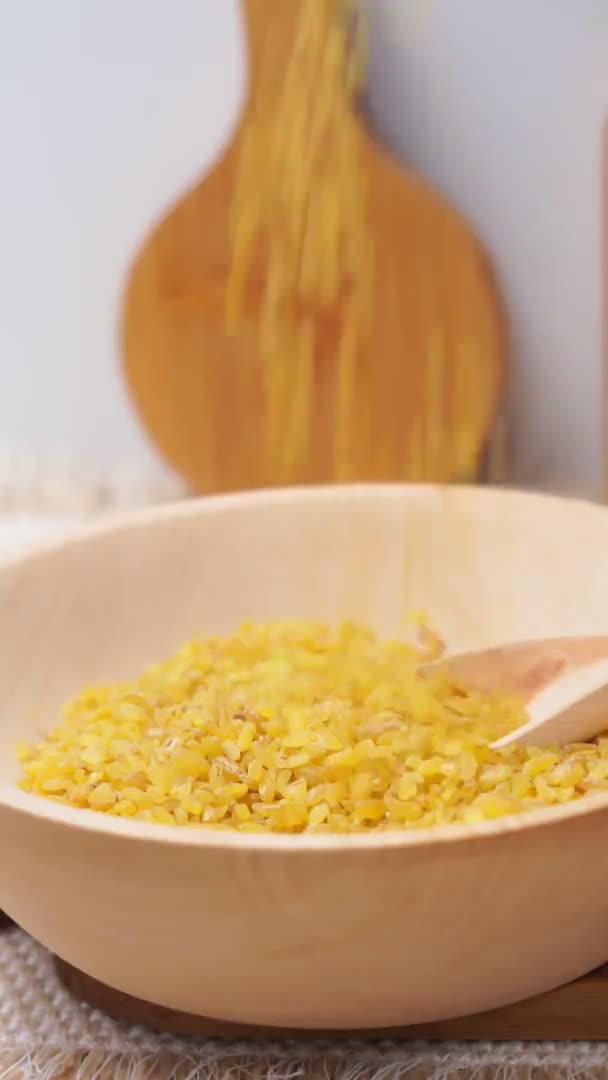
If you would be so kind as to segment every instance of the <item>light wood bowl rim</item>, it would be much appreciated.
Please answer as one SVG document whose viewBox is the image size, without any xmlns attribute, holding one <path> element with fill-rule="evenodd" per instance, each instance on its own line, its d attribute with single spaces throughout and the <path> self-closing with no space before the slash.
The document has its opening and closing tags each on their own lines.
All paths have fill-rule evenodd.
<svg viewBox="0 0 608 1080">
<path fill-rule="evenodd" d="M 394 849 L 431 848 L 483 842 L 495 837 L 558 826 L 567 820 L 602 812 L 608 805 L 608 792 L 590 795 L 574 802 L 533 810 L 480 823 L 440 826 L 418 831 L 395 830 L 360 834 L 268 834 L 159 825 L 112 817 L 99 812 L 68 807 L 22 791 L 9 782 L 0 785 L 0 804 L 32 820 L 44 820 L 62 828 L 112 836 L 117 843 L 135 841 L 163 847 L 176 845 L 192 849 L 218 849 L 281 854 L 329 853 Z M 265 507 L 271 504 L 335 498 L 358 499 L 417 496 L 434 498 L 442 494 L 459 500 L 501 505 L 544 505 L 601 514 L 608 514 L 608 508 L 589 500 L 490 486 L 385 483 L 371 483 L 268 489 L 190 498 L 123 514 L 75 528 L 66 539 L 48 541 L 26 552 L 6 557 L 0 561 L 0 582 L 4 571 L 27 567 L 50 554 L 135 528 L 166 524 L 172 520 L 193 517 L 247 504 Z"/>
</svg>

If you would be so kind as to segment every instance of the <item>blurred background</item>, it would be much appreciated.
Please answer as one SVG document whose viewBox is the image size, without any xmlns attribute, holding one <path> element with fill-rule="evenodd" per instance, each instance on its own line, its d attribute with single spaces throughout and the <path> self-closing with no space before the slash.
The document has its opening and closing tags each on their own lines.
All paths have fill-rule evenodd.
<svg viewBox="0 0 608 1080">
<path fill-rule="evenodd" d="M 180 495 L 184 487 L 138 422 L 121 369 L 119 325 L 126 275 L 145 236 L 183 191 L 210 169 L 234 132 L 246 87 L 246 43 L 238 0 L 53 0 L 9 0 L 0 6 L 0 125 L 2 156 L 0 172 L 0 495 L 6 513 L 59 515 Z M 511 439 L 510 483 L 600 498 L 604 491 L 603 320 L 607 286 L 603 274 L 602 132 L 608 112 L 608 4 L 597 0 L 373 0 L 368 101 L 374 125 L 406 162 L 435 184 L 468 218 L 494 263 L 509 330 L 508 414 Z"/>
</svg>

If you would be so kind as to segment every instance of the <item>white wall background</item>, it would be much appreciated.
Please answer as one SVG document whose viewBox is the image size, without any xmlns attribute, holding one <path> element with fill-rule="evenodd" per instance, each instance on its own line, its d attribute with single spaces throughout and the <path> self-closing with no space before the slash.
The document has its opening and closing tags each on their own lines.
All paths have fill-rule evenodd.
<svg viewBox="0 0 608 1080">
<path fill-rule="evenodd" d="M 510 315 L 513 339 L 512 406 L 517 476 L 521 482 L 595 494 L 601 490 L 602 418 L 602 290 L 608 288 L 601 280 L 601 131 L 604 117 L 608 118 L 608 3 L 604 0 L 373 0 L 377 10 L 372 57 L 372 105 L 378 123 L 409 163 L 435 180 L 446 194 L 468 215 L 493 254 Z"/>
<path fill-rule="evenodd" d="M 137 426 L 121 381 L 115 331 L 121 282 L 130 257 L 148 228 L 188 183 L 213 162 L 234 124 L 243 94 L 243 40 L 237 0 L 3 0 L 0 9 L 0 445 L 46 459 L 71 452 L 85 471 L 137 469 L 154 479 L 166 473 Z M 494 254 L 511 315 L 514 351 L 513 397 L 519 481 L 595 494 L 600 488 L 601 413 L 600 134 L 602 115 L 608 112 L 608 4 L 604 0 L 374 0 L 370 102 L 377 122 L 411 164 L 425 172 L 468 214 Z"/>
<path fill-rule="evenodd" d="M 58 472 L 73 460 L 82 472 L 118 474 L 134 468 L 142 478 L 164 477 L 165 471 L 134 419 L 121 377 L 117 347 L 117 323 L 123 279 L 132 256 L 156 218 L 214 160 L 237 118 L 244 87 L 243 38 L 237 0 L 2 0 L 0 8 L 0 447 L 43 462 L 54 457 Z"/>
</svg>

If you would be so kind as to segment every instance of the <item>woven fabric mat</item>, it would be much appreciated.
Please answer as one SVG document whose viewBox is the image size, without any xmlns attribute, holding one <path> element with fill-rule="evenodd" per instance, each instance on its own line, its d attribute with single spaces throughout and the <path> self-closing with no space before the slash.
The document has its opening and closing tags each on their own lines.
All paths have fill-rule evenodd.
<svg viewBox="0 0 608 1080">
<path fill-rule="evenodd" d="M 406 1076 L 417 1080 L 473 1077 L 477 1080 L 521 1080 L 547 1076 L 567 1080 L 608 1077 L 608 1044 L 471 1044 L 313 1043 L 199 1042 L 154 1035 L 141 1029 L 127 1029 L 72 999 L 57 981 L 48 953 L 17 929 L 0 935 L 0 1080 L 229 1080 L 395 1080 Z"/>
</svg>

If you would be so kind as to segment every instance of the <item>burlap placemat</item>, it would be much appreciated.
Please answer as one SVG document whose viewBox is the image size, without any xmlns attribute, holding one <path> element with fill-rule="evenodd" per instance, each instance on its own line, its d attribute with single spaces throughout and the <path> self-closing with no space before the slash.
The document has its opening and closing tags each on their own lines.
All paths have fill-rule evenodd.
<svg viewBox="0 0 608 1080">
<path fill-rule="evenodd" d="M 114 467 L 111 471 L 105 466 L 94 469 L 90 462 L 83 463 L 79 454 L 73 449 L 60 445 L 44 453 L 36 452 L 25 446 L 7 445 L 0 437 L 0 528 L 4 519 L 18 514 L 53 515 L 77 514 L 90 515 L 135 509 L 181 498 L 188 494 L 184 483 L 163 463 Z"/>
<path fill-rule="evenodd" d="M 127 1029 L 72 999 L 58 982 L 48 953 L 17 929 L 0 935 L 0 1080 L 229 1080 L 318 1080 L 396 1080 L 406 1076 L 417 1080 L 473 1077 L 477 1080 L 521 1080 L 549 1076 L 565 1080 L 608 1077 L 608 1044 L 473 1044 L 313 1043 L 199 1042 L 160 1036 L 138 1029 Z"/>
</svg>

